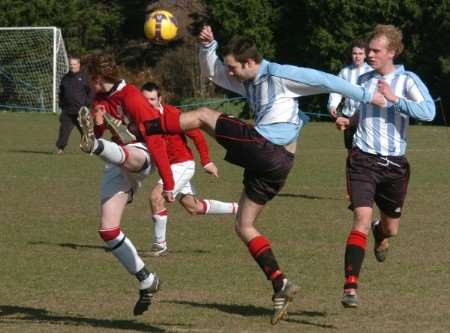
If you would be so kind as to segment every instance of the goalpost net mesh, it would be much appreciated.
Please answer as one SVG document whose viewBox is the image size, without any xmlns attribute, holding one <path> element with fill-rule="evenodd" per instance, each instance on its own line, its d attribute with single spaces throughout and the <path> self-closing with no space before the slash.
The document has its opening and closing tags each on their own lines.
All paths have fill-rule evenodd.
<svg viewBox="0 0 450 333">
<path fill-rule="evenodd" d="M 21 111 L 56 112 L 58 108 L 58 96 L 59 84 L 63 75 L 68 72 L 68 62 L 66 50 L 60 29 L 53 27 L 43 28 L 0 28 L 0 109 L 7 110 Z"/>
</svg>

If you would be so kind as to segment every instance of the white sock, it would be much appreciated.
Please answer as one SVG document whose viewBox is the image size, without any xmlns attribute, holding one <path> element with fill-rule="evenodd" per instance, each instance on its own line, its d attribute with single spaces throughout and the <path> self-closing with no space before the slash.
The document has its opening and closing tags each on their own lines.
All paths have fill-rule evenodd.
<svg viewBox="0 0 450 333">
<path fill-rule="evenodd" d="M 113 239 L 105 242 L 112 250 L 112 253 L 127 270 L 129 273 L 134 275 L 144 267 L 144 263 L 138 254 L 136 249 L 130 240 L 120 231 L 119 235 Z"/>
<path fill-rule="evenodd" d="M 155 276 L 153 273 L 149 273 L 151 274 L 144 280 L 139 282 L 139 289 L 145 289 L 149 288 L 152 284 L 154 280 Z"/>
<path fill-rule="evenodd" d="M 164 211 L 161 211 L 156 214 L 152 215 L 152 219 L 154 223 L 154 235 L 155 243 L 165 243 L 166 241 L 166 230 L 167 226 L 168 214 L 167 210 L 162 210 Z"/>
<path fill-rule="evenodd" d="M 236 213 L 238 208 L 238 204 L 234 202 L 223 202 L 215 200 L 207 199 L 203 199 L 202 201 L 204 205 L 204 214 L 234 214 Z"/>
<path fill-rule="evenodd" d="M 122 165 L 125 161 L 127 156 L 126 152 L 122 147 L 115 143 L 107 140 L 99 139 L 95 142 L 93 151 L 96 152 L 97 148 L 102 147 L 102 150 L 96 154 L 106 162 L 117 165 Z"/>
</svg>

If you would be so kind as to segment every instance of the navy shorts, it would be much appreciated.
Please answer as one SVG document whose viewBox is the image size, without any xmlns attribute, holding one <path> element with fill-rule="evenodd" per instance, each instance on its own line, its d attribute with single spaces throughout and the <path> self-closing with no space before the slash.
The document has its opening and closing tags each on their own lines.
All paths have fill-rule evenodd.
<svg viewBox="0 0 450 333">
<path fill-rule="evenodd" d="M 294 154 L 290 153 L 282 146 L 274 144 L 263 137 L 256 131 L 254 127 L 238 119 L 225 115 L 221 115 L 217 121 L 215 131 L 216 140 L 220 144 L 227 150 L 225 160 L 233 164 L 240 166 L 244 168 L 244 177 L 243 182 L 246 195 L 253 201 L 258 204 L 263 205 L 272 199 L 283 187 L 294 162 Z"/>
<path fill-rule="evenodd" d="M 350 153 L 347 162 L 347 179 L 348 181 L 352 208 L 365 207 L 372 207 L 375 202 L 381 211 L 388 216 L 394 218 L 400 218 L 407 191 L 410 173 L 410 166 L 405 156 L 379 156 L 366 153 L 357 148 L 353 148 Z"/>
</svg>

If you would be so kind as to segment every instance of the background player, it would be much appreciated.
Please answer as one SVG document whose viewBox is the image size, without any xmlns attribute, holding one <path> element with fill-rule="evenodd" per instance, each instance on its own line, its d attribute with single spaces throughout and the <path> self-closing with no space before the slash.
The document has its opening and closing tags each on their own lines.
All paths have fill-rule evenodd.
<svg viewBox="0 0 450 333">
<path fill-rule="evenodd" d="M 426 87 L 417 75 L 404 69 L 402 65 L 394 66 L 394 59 L 400 55 L 404 48 L 401 31 L 392 25 L 377 25 L 369 35 L 368 60 L 374 70 L 359 77 L 359 84 L 371 90 L 378 89 L 388 101 L 381 107 L 365 104 L 361 105 L 358 110 L 357 123 L 357 128 L 354 139 L 353 148 L 348 158 L 347 169 L 350 197 L 353 210 L 353 224 L 346 242 L 345 259 L 345 279 L 342 303 L 344 307 L 358 307 L 358 301 L 356 291 L 358 287 L 358 280 L 367 245 L 367 236 L 372 227 L 375 243 L 374 250 L 377 261 L 381 262 L 385 260 L 389 244 L 387 239 L 397 234 L 410 175 L 409 164 L 405 156 L 406 148 L 406 133 L 410 117 L 426 121 L 432 121 L 435 115 L 435 104 Z M 345 128 L 351 125 L 351 119 L 340 117 L 335 121 L 338 128 Z M 372 222 L 374 201 L 380 209 L 380 219 Z"/>
<path fill-rule="evenodd" d="M 207 143 L 201 131 L 197 129 L 193 129 L 182 134 L 172 134 L 164 135 L 175 183 L 174 191 L 173 193 L 175 198 L 179 194 L 179 202 L 189 213 L 202 215 L 207 214 L 236 214 L 238 205 L 234 202 L 225 202 L 209 199 L 197 199 L 196 192 L 191 180 L 195 172 L 195 164 L 192 152 L 187 143 L 187 137 L 193 141 L 199 154 L 204 171 L 218 178 L 218 171 L 214 163 L 210 160 Z M 168 254 L 166 235 L 168 216 L 168 212 L 164 205 L 164 199 L 162 195 L 162 179 L 153 188 L 150 195 L 150 202 L 154 227 L 154 242 L 152 248 L 147 254 L 153 256 L 163 256 Z M 151 105 L 162 113 L 179 112 L 174 106 L 167 104 L 163 104 L 159 86 L 152 82 L 148 82 L 142 86 L 141 91 Z"/>
<path fill-rule="evenodd" d="M 359 76 L 373 69 L 365 62 L 366 56 L 366 49 L 367 47 L 366 42 L 360 39 L 357 39 L 351 42 L 351 54 L 352 64 L 341 69 L 337 76 L 343 78 L 356 86 Z M 358 102 L 344 97 L 337 93 L 331 93 L 328 102 L 328 109 L 330 114 L 335 118 L 338 116 L 338 108 L 341 103 L 343 104 L 342 109 L 339 115 L 344 117 L 351 118 L 354 114 L 359 104 Z M 344 130 L 344 144 L 347 149 L 351 149 L 352 147 L 353 136 L 355 131 L 355 127 L 350 127 Z"/>
</svg>

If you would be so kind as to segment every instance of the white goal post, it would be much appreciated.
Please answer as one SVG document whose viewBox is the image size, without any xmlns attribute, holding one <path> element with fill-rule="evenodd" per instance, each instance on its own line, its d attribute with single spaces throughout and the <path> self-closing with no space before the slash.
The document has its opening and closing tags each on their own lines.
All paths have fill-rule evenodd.
<svg viewBox="0 0 450 333">
<path fill-rule="evenodd" d="M 55 27 L 0 27 L 0 110 L 54 112 L 58 111 L 58 98 L 59 84 L 63 75 L 68 72 L 68 59 L 60 28 Z"/>
</svg>

